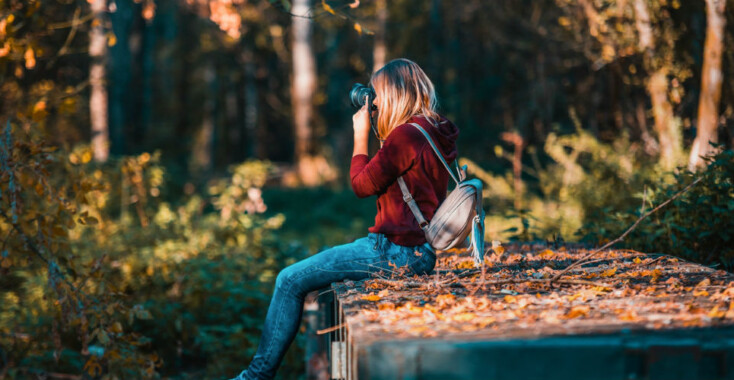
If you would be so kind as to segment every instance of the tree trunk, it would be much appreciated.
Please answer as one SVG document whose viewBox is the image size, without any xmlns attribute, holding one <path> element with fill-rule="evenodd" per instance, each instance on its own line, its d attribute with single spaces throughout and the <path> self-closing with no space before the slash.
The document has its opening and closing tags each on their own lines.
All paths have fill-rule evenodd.
<svg viewBox="0 0 734 380">
<path fill-rule="evenodd" d="M 319 181 L 315 168 L 310 164 L 313 151 L 313 130 L 312 126 L 313 114 L 313 108 L 312 99 L 315 91 L 316 79 L 315 57 L 311 46 L 312 24 L 311 19 L 299 16 L 307 15 L 311 6 L 311 0 L 294 0 L 292 7 L 292 40 L 293 77 L 292 82 L 292 103 L 295 132 L 295 162 L 301 181 L 306 185 L 316 185 Z"/>
<path fill-rule="evenodd" d="M 668 62 L 655 63 L 655 48 L 650 17 L 647 5 L 644 0 L 635 0 L 634 6 L 639 49 L 643 52 L 646 66 L 652 73 L 647 80 L 646 87 L 651 100 L 654 120 L 654 128 L 658 135 L 660 156 L 659 161 L 662 167 L 666 170 L 674 169 L 682 152 L 681 133 L 679 126 L 675 121 L 672 106 L 668 98 Z"/>
<path fill-rule="evenodd" d="M 376 18 L 377 20 L 375 32 L 373 54 L 373 73 L 375 72 L 385 65 L 386 61 L 386 43 L 385 39 L 386 31 L 386 24 L 388 12 L 387 7 L 386 0 L 376 0 L 375 7 L 376 5 Z"/>
<path fill-rule="evenodd" d="M 647 89 L 651 98 L 654 121 L 654 128 L 658 135 L 660 154 L 660 163 L 663 168 L 667 170 L 674 169 L 682 152 L 681 133 L 679 129 L 678 123 L 675 122 L 672 107 L 668 98 L 668 86 L 667 71 L 664 67 L 656 71 L 648 78 Z"/>
<path fill-rule="evenodd" d="M 250 38 L 250 36 L 244 36 L 242 43 L 243 52 L 242 52 L 244 83 L 243 89 L 244 93 L 244 132 L 242 136 L 243 146 L 246 146 L 247 157 L 253 157 L 264 158 L 265 154 L 259 147 L 258 123 L 259 103 L 256 79 L 256 73 L 257 67 L 254 60 L 255 56 Z"/>
<path fill-rule="evenodd" d="M 659 154 L 659 146 L 657 142 L 650 134 L 647 125 L 647 119 L 645 109 L 644 99 L 640 98 L 637 102 L 636 109 L 636 113 L 635 111 L 638 126 L 640 130 L 641 136 L 640 136 L 643 142 L 644 150 L 648 155 L 653 156 Z"/>
<path fill-rule="evenodd" d="M 134 18 L 134 5 L 132 1 L 115 1 L 110 6 L 110 16 L 113 31 L 116 38 L 116 43 L 110 47 L 110 77 L 109 114 L 110 152 L 114 154 L 127 154 L 126 132 L 130 123 L 131 106 L 132 58 L 130 39 Z"/>
<path fill-rule="evenodd" d="M 708 142 L 718 142 L 717 132 L 719 121 L 719 106 L 723 76 L 721 67 L 725 24 L 726 20 L 724 13 L 726 0 L 706 0 L 707 25 L 704 49 L 704 57 L 702 70 L 697 123 L 697 133 L 691 150 L 689 162 L 689 169 L 694 171 L 705 162 L 700 157 L 714 153 L 714 149 Z"/>
<path fill-rule="evenodd" d="M 89 52 L 91 60 L 90 73 L 90 86 L 91 90 L 90 99 L 91 144 L 95 161 L 100 162 L 106 162 L 109 156 L 108 96 L 105 80 L 106 72 L 105 62 L 107 47 L 107 41 L 104 30 L 104 21 L 103 16 L 106 10 L 106 0 L 94 0 L 91 4 L 91 8 L 94 18 L 89 36 Z"/>
<path fill-rule="evenodd" d="M 145 19 L 142 34 L 142 44 L 140 54 L 140 77 L 140 81 L 141 85 L 139 102 L 140 106 L 136 128 L 136 143 L 140 145 L 141 150 L 151 150 L 155 145 L 151 144 L 152 140 L 151 132 L 153 112 L 156 103 L 153 98 L 154 78 L 156 61 L 157 31 L 157 26 L 154 19 Z"/>
<path fill-rule="evenodd" d="M 215 90 L 216 72 L 213 64 L 208 63 L 204 69 L 204 77 L 207 91 L 205 95 L 206 99 L 204 106 L 202 123 L 201 127 L 197 133 L 192 150 L 192 160 L 190 164 L 190 170 L 194 173 L 200 174 L 209 172 L 213 166 L 213 145 L 215 126 L 214 112 L 216 92 Z"/>
<path fill-rule="evenodd" d="M 513 164 L 514 190 L 514 209 L 519 212 L 522 207 L 523 190 L 522 181 L 522 153 L 525 143 L 525 141 L 521 135 L 515 132 L 503 132 L 501 136 L 504 141 L 514 145 Z"/>
</svg>

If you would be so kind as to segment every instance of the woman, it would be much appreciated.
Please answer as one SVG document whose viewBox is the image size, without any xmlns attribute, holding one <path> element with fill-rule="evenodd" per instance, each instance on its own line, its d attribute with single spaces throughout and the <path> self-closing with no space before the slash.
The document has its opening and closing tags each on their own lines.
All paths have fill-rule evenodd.
<svg viewBox="0 0 734 380">
<path fill-rule="evenodd" d="M 455 143 L 458 133 L 457 127 L 436 113 L 436 98 L 433 85 L 418 64 L 406 59 L 397 59 L 390 62 L 374 74 L 370 82 L 376 93 L 377 127 L 382 143 L 380 149 L 372 159 L 367 156 L 370 127 L 367 104 L 353 116 L 354 148 L 350 169 L 351 185 L 356 195 L 361 198 L 377 194 L 377 213 L 374 226 L 370 227 L 368 235 L 347 244 L 335 246 L 287 267 L 278 274 L 272 299 L 267 314 L 262 336 L 256 353 L 248 368 L 235 379 L 272 379 L 286 351 L 294 338 L 301 323 L 304 298 L 308 292 L 329 286 L 333 282 L 348 280 L 360 280 L 383 273 L 406 272 L 410 274 L 429 274 L 435 266 L 436 256 L 413 215 L 405 202 L 396 179 L 402 175 L 426 220 L 430 220 L 438 206 L 446 197 L 449 175 L 424 136 L 411 123 L 418 123 L 431 135 L 447 162 L 454 160 L 457 154 Z"/>
</svg>

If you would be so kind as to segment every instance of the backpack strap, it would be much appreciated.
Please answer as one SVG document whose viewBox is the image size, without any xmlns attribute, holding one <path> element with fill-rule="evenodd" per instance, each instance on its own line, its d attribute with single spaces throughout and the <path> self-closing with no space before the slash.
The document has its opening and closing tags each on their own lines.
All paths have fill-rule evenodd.
<svg viewBox="0 0 734 380">
<path fill-rule="evenodd" d="M 401 175 L 397 180 L 397 181 L 403 194 L 403 199 L 406 203 L 415 217 L 418 222 L 420 228 L 425 231 L 428 227 L 429 223 L 425 219 L 420 210 L 416 202 L 413 198 L 409 191 Z"/>
<path fill-rule="evenodd" d="M 410 193 L 402 176 L 399 176 L 397 180 L 402 193 L 404 202 L 406 203 L 416 219 L 420 228 L 424 231 L 428 228 L 429 222 L 425 220 L 416 202 Z M 415 126 L 426 138 L 439 159 L 447 170 L 452 178 L 458 185 L 463 179 L 456 159 L 455 161 L 459 177 L 455 176 L 430 136 L 419 124 L 411 123 L 411 125 Z"/>
<path fill-rule="evenodd" d="M 419 124 L 415 123 L 409 123 L 418 129 L 425 137 L 428 141 L 430 145 L 441 162 L 447 170 L 450 175 L 457 185 L 460 183 L 459 176 L 455 175 L 435 144 L 430 136 Z M 457 170 L 458 168 L 458 162 L 457 164 Z"/>
</svg>

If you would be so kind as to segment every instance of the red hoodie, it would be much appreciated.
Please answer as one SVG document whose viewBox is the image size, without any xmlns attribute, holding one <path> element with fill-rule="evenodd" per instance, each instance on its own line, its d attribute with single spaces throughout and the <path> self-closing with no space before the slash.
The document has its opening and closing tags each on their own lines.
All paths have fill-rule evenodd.
<svg viewBox="0 0 734 380">
<path fill-rule="evenodd" d="M 380 149 L 372 159 L 363 154 L 353 156 L 350 169 L 351 185 L 356 195 L 361 198 L 377 195 L 377 214 L 375 218 L 375 225 L 369 228 L 369 232 L 384 234 L 393 243 L 405 246 L 424 245 L 426 239 L 408 205 L 404 202 L 402 193 L 396 179 L 402 175 L 410 192 L 418 205 L 425 219 L 430 221 L 438 207 L 446 196 L 450 176 L 424 136 L 411 122 L 418 123 L 429 133 L 449 165 L 457 157 L 456 142 L 459 131 L 457 127 L 447 119 L 441 117 L 438 127 L 434 127 L 423 116 L 414 116 L 406 123 L 396 127 L 390 133 Z"/>
</svg>

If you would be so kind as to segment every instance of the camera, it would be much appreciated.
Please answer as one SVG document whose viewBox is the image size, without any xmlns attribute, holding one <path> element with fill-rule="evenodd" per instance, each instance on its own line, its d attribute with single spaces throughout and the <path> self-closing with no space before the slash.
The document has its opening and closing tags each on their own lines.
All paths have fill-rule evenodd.
<svg viewBox="0 0 734 380">
<path fill-rule="evenodd" d="M 352 105 L 356 108 L 360 108 L 364 106 L 366 97 L 371 110 L 376 110 L 377 108 L 373 103 L 376 97 L 376 93 L 372 87 L 363 85 L 359 83 L 355 83 L 351 90 L 349 95 Z"/>
</svg>

